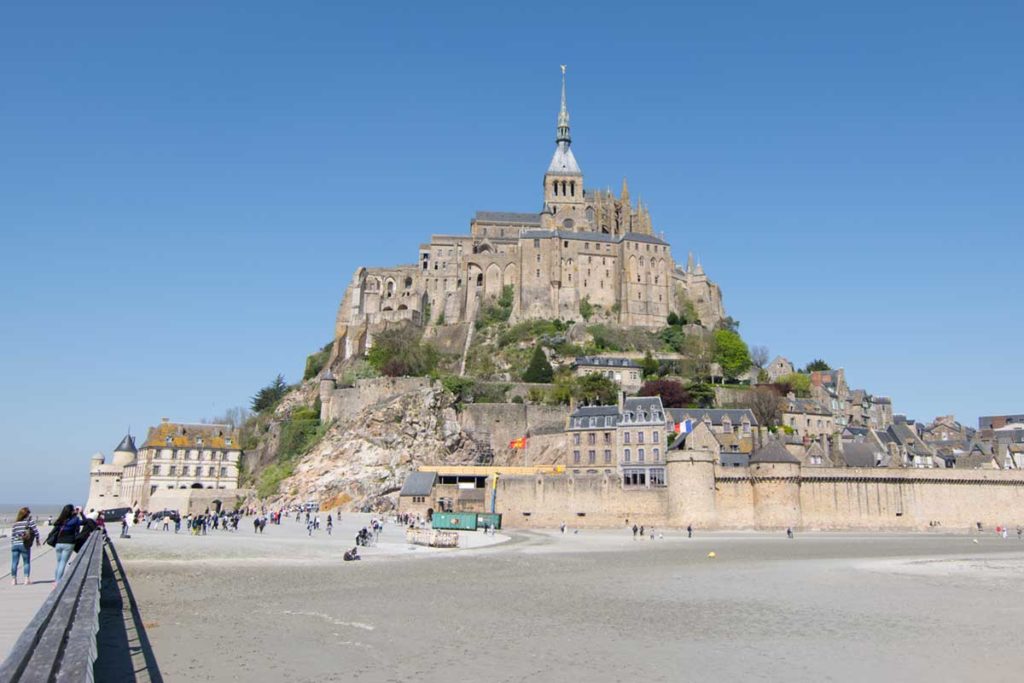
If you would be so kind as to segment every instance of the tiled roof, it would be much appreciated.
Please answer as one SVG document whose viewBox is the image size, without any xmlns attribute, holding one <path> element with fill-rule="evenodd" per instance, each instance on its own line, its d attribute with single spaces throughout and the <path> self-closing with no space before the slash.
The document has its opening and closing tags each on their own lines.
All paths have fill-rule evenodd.
<svg viewBox="0 0 1024 683">
<path fill-rule="evenodd" d="M 164 447 L 191 448 L 195 447 L 229 449 L 240 449 L 240 441 L 237 431 L 228 425 L 204 424 L 190 424 L 163 422 L 159 425 L 150 429 L 143 447 Z M 231 445 L 227 445 L 227 439 L 231 439 Z M 202 445 L 198 444 L 198 439 L 202 439 Z"/>
</svg>

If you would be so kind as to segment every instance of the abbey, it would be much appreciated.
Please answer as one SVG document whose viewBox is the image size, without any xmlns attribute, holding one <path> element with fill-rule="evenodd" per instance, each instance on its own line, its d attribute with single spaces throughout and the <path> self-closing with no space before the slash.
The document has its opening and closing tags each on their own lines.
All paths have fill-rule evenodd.
<svg viewBox="0 0 1024 683">
<path fill-rule="evenodd" d="M 618 198 L 610 191 L 585 188 L 583 173 L 572 151 L 564 69 L 554 154 L 543 178 L 543 202 L 539 213 L 478 212 L 470 222 L 470 235 L 433 235 L 429 243 L 420 245 L 416 263 L 388 268 L 358 268 L 343 297 L 336 320 L 335 357 L 347 358 L 364 353 L 376 331 L 393 323 L 409 322 L 420 326 L 443 326 L 473 322 L 482 302 L 512 288 L 513 302 L 512 321 L 549 318 L 581 320 L 581 304 L 587 301 L 602 319 L 622 326 L 663 327 L 668 314 L 688 300 L 704 326 L 710 328 L 724 317 L 721 292 L 691 257 L 685 267 L 677 266 L 665 236 L 655 233 L 648 209 L 642 203 L 633 204 L 625 180 Z"/>
</svg>

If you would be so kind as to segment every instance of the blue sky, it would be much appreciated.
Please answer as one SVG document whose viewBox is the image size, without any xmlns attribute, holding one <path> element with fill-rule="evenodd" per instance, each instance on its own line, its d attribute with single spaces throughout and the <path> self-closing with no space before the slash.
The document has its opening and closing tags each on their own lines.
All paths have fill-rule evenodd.
<svg viewBox="0 0 1024 683">
<path fill-rule="evenodd" d="M 1019 2 L 705 3 L 387 3 L 242 3 L 9 3 L 0 13 L 0 351 L 1 502 L 84 500 L 90 453 L 111 451 L 129 425 L 139 434 L 160 419 L 199 420 L 241 403 L 279 372 L 297 380 L 306 354 L 330 340 L 337 303 L 355 267 L 415 261 L 418 244 L 432 232 L 464 231 L 474 210 L 536 211 L 555 133 L 559 64 L 567 63 L 574 149 L 590 187 L 619 187 L 625 175 L 681 258 L 692 249 L 719 285 L 745 339 L 802 364 L 817 356 L 846 369 L 850 384 L 893 397 L 896 410 L 924 420 L 950 412 L 972 425 L 979 414 L 1021 412 L 1021 286 L 1024 87 L 1024 7 Z"/>
</svg>

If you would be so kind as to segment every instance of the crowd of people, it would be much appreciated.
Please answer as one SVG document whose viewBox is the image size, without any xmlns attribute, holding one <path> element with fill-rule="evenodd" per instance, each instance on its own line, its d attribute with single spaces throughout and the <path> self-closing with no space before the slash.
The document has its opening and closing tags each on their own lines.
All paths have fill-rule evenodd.
<svg viewBox="0 0 1024 683">
<path fill-rule="evenodd" d="M 56 560 L 54 587 L 62 580 L 73 554 L 81 549 L 90 534 L 97 530 L 103 530 L 105 523 L 102 514 L 98 514 L 93 510 L 87 515 L 78 507 L 67 503 L 55 519 L 48 519 L 48 534 L 44 540 L 29 507 L 20 507 L 11 530 L 11 579 L 13 585 L 18 585 L 19 568 L 24 576 L 24 585 L 31 584 L 31 560 L 33 548 L 40 548 L 44 543 L 54 549 Z"/>
</svg>

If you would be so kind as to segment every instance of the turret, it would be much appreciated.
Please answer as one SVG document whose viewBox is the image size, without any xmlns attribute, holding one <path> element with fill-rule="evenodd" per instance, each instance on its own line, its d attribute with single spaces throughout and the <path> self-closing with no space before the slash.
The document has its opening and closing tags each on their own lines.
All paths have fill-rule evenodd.
<svg viewBox="0 0 1024 683">
<path fill-rule="evenodd" d="M 690 433 L 682 436 L 673 444 L 666 456 L 666 478 L 668 510 L 667 514 L 670 524 L 677 527 L 691 525 L 701 528 L 712 527 L 717 521 L 716 507 L 715 466 L 718 459 L 717 451 L 718 443 L 706 424 L 699 421 Z"/>
<path fill-rule="evenodd" d="M 801 525 L 800 484 L 801 469 L 799 460 L 794 456 L 775 438 L 769 437 L 760 449 L 756 450 L 750 458 L 750 474 L 753 491 L 754 514 L 755 524 L 762 528 L 795 528 Z"/>
<path fill-rule="evenodd" d="M 137 455 L 137 449 L 133 437 L 128 433 L 122 440 L 114 450 L 112 456 L 112 462 L 114 465 L 125 466 L 130 465 L 135 463 Z"/>
<path fill-rule="evenodd" d="M 325 421 L 329 412 L 329 406 L 334 392 L 337 386 L 337 382 L 335 377 L 329 367 L 323 371 L 320 379 L 319 396 L 321 404 L 321 411 L 320 420 Z"/>
</svg>

